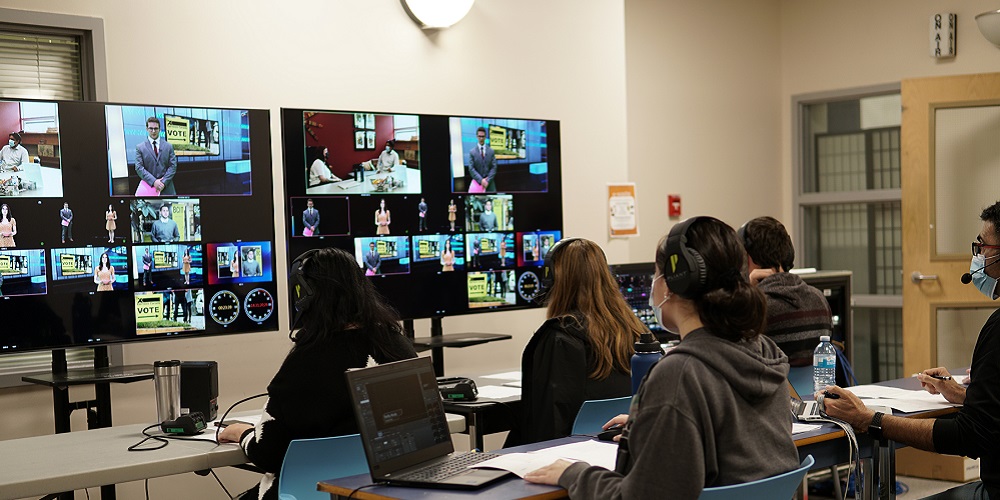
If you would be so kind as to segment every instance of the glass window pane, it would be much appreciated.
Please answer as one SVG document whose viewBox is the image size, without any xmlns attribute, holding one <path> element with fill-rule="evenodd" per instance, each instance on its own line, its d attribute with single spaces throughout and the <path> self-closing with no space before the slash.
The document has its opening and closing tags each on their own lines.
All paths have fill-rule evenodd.
<svg viewBox="0 0 1000 500">
<path fill-rule="evenodd" d="M 942 366 L 952 369 L 970 366 L 973 351 L 982 327 L 994 311 L 994 306 L 985 308 L 943 308 L 937 310 L 937 357 L 935 366 Z"/>
<path fill-rule="evenodd" d="M 853 328 L 853 369 L 858 382 L 862 384 L 894 379 L 902 377 L 903 350 L 902 345 L 902 310 L 897 308 L 855 308 Z"/>
<path fill-rule="evenodd" d="M 901 211 L 899 202 L 820 205 L 805 208 L 804 230 L 807 235 L 803 251 L 803 266 L 826 270 L 849 270 L 853 272 L 852 293 L 861 294 L 898 295 L 902 293 L 902 257 Z"/>
</svg>

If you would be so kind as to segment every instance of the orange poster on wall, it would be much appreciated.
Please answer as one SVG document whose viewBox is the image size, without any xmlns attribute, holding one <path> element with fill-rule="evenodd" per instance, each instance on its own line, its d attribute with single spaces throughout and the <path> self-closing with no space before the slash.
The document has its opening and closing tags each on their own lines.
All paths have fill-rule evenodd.
<svg viewBox="0 0 1000 500">
<path fill-rule="evenodd" d="M 623 184 L 608 184 L 609 232 L 611 237 L 634 237 L 639 235 L 636 212 L 636 206 L 637 202 L 635 184 L 630 182 Z"/>
</svg>

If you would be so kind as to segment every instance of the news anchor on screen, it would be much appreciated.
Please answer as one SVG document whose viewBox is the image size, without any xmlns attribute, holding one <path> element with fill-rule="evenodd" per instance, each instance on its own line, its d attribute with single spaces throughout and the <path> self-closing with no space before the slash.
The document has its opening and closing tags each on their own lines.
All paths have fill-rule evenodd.
<svg viewBox="0 0 1000 500">
<path fill-rule="evenodd" d="M 315 236 L 318 232 L 318 225 L 320 221 L 320 215 L 319 211 L 315 209 L 313 200 L 311 198 L 307 200 L 307 209 L 302 212 L 302 221 L 304 226 L 303 233 L 304 236 Z"/>
<path fill-rule="evenodd" d="M 149 117 L 146 122 L 146 127 L 148 134 L 147 140 L 141 142 L 136 146 L 135 159 L 135 170 L 140 179 L 140 185 L 135 195 L 175 195 L 176 193 L 173 181 L 177 168 L 177 160 L 172 145 L 168 142 L 159 138 L 161 124 L 159 119 L 155 117 Z M 154 188 L 155 193 L 149 191 L 148 187 Z"/>
<path fill-rule="evenodd" d="M 476 134 L 478 143 L 469 152 L 467 156 L 467 167 L 469 174 L 472 178 L 472 183 L 469 188 L 469 193 L 484 192 L 496 192 L 496 188 L 494 182 L 497 170 L 497 165 L 494 151 L 486 141 L 487 135 L 487 131 L 482 127 L 478 127 Z"/>
</svg>

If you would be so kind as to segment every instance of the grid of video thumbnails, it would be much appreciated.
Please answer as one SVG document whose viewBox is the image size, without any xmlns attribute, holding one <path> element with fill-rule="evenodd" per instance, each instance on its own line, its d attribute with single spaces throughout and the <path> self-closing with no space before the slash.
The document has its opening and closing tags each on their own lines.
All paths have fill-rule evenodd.
<svg viewBox="0 0 1000 500">
<path fill-rule="evenodd" d="M 357 264 L 404 318 L 432 317 L 508 308 L 534 307 L 545 254 L 562 237 L 559 131 L 558 121 L 501 118 L 282 109 L 282 125 L 289 259 L 311 248 L 338 247 L 353 254 Z"/>
<path fill-rule="evenodd" d="M 0 352 L 6 352 L 163 337 L 276 329 L 273 212 L 268 111 L 95 103 L 0 100 L 0 125 L 8 139 L 0 154 L 0 312 L 14 324 L 0 332 Z"/>
</svg>

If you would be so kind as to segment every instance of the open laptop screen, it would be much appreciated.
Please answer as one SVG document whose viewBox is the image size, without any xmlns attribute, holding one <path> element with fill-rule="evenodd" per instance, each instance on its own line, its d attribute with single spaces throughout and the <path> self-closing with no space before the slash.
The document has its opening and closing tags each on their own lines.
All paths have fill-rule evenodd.
<svg viewBox="0 0 1000 500">
<path fill-rule="evenodd" d="M 348 381 L 354 399 L 359 428 L 373 477 L 379 477 L 454 451 L 431 360 L 423 357 L 347 372 Z"/>
</svg>

